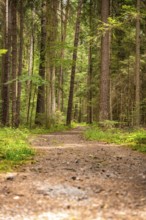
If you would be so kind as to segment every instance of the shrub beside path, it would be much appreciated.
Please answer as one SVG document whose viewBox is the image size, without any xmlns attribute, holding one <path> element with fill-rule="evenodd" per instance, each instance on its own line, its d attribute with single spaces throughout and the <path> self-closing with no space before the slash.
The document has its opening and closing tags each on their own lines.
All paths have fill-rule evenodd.
<svg viewBox="0 0 146 220">
<path fill-rule="evenodd" d="M 82 136 L 83 128 L 77 128 L 69 131 L 55 133 L 47 135 L 40 135 L 31 139 L 32 148 L 33 146 L 38 152 L 33 162 L 23 166 L 14 173 L 4 174 L 0 174 L 0 220 L 77 220 L 146 220 L 146 154 L 139 153 L 128 148 L 105 143 L 93 142 L 84 140 Z"/>
</svg>

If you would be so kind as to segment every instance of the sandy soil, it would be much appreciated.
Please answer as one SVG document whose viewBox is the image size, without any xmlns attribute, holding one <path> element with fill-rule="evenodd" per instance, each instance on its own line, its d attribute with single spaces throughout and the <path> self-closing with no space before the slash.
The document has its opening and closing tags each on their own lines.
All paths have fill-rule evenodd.
<svg viewBox="0 0 146 220">
<path fill-rule="evenodd" d="M 77 128 L 70 131 L 39 136 L 31 138 L 32 146 L 36 148 L 38 152 L 33 163 L 23 166 L 16 173 L 0 174 L 0 220 L 77 220 L 146 220 L 146 155 L 141 153 L 135 152 L 128 148 L 109 144 L 87 141 L 82 138 L 82 128 Z"/>
</svg>

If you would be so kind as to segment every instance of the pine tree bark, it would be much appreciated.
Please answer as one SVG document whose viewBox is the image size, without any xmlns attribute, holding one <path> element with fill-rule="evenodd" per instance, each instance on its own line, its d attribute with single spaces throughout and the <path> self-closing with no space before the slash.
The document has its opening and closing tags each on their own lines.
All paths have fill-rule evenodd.
<svg viewBox="0 0 146 220">
<path fill-rule="evenodd" d="M 138 15 L 137 13 L 136 26 L 136 49 L 135 66 L 136 83 L 136 87 L 135 102 L 135 125 L 138 126 L 140 125 L 140 0 L 137 0 L 137 11 Z"/>
<path fill-rule="evenodd" d="M 19 127 L 20 121 L 20 112 L 21 96 L 21 83 L 20 78 L 22 74 L 22 67 L 23 51 L 23 36 L 24 20 L 24 13 L 23 15 L 24 11 L 23 4 L 23 0 L 20 0 L 19 10 L 20 22 L 19 29 L 20 27 L 19 42 L 19 58 L 18 63 L 19 61 L 18 66 L 18 83 L 17 88 L 18 86 L 17 91 L 17 101 L 16 105 L 17 103 L 16 109 L 17 107 L 16 122 L 16 127 Z"/>
<path fill-rule="evenodd" d="M 45 65 L 46 41 L 46 0 L 42 0 L 42 7 L 41 24 L 41 35 L 40 52 L 40 57 L 39 72 L 39 76 L 40 76 L 42 80 L 45 80 Z M 45 109 L 45 85 L 43 84 L 39 86 L 38 86 L 37 103 L 36 108 L 36 112 L 35 123 L 38 124 L 42 124 L 42 116 L 44 119 Z"/>
<path fill-rule="evenodd" d="M 80 27 L 81 14 L 82 8 L 83 0 L 79 0 L 78 3 L 77 16 L 75 28 L 74 46 L 74 48 L 72 60 L 72 67 L 71 72 L 70 87 L 68 103 L 67 116 L 66 125 L 70 126 L 71 125 L 72 115 L 73 100 L 74 90 L 75 75 L 76 69 L 77 52 L 78 45 L 79 41 Z"/>
<path fill-rule="evenodd" d="M 109 107 L 110 105 L 109 116 L 110 120 L 113 120 L 113 110 L 112 95 L 112 81 L 110 78 L 109 87 L 110 87 L 109 92 L 110 90 L 109 97 L 110 95 L 109 100 L 109 104 L 110 102 Z M 109 38 L 110 50 L 109 54 L 110 58 L 109 59 L 111 58 L 112 52 L 112 46 L 111 48 L 112 42 L 112 30 L 110 30 L 109 34 Z M 113 0 L 110 0 L 110 16 L 114 15 L 113 14 L 112 9 L 113 11 Z"/>
<path fill-rule="evenodd" d="M 12 127 L 16 127 L 17 125 L 16 120 L 17 110 L 16 106 L 17 107 L 16 103 L 17 99 L 16 97 L 17 91 L 16 81 L 17 73 L 17 0 L 14 0 L 10 3 L 12 4 L 12 12 L 11 10 L 12 16 L 12 75 L 11 80 L 12 78 L 12 84 L 11 88 L 12 88 L 11 94 L 12 100 Z"/>
<path fill-rule="evenodd" d="M 87 84 L 87 90 L 88 88 L 87 97 L 87 123 L 92 124 L 93 118 L 92 100 L 92 86 L 91 88 L 92 82 L 93 69 L 92 58 L 92 42 L 90 39 L 89 47 L 88 62 L 88 69 Z M 92 37 L 92 14 L 93 4 L 92 0 L 90 0 L 90 13 L 89 17 L 90 33 Z"/>
<path fill-rule="evenodd" d="M 11 41 L 11 25 L 10 21 L 11 11 L 10 7 L 9 0 L 5 0 L 5 30 L 4 37 L 5 35 L 4 47 L 7 51 L 8 52 L 4 55 L 3 56 L 3 69 L 1 82 L 2 82 L 1 92 L 2 104 L 2 116 L 1 121 L 2 125 L 7 126 L 9 125 L 9 109 L 10 105 L 9 88 L 9 84 L 7 84 L 9 80 L 10 74 L 10 59 Z"/>
<path fill-rule="evenodd" d="M 105 30 L 105 32 L 102 37 L 101 44 L 101 65 L 100 84 L 100 92 L 99 111 L 99 121 L 101 121 L 108 120 L 110 116 L 110 98 L 109 96 L 110 92 L 110 88 L 109 67 L 109 57 L 110 49 L 109 34 L 109 30 Z M 107 23 L 107 20 L 109 15 L 110 7 L 109 0 L 102 0 L 101 13 L 101 18 L 102 22 Z"/>
</svg>

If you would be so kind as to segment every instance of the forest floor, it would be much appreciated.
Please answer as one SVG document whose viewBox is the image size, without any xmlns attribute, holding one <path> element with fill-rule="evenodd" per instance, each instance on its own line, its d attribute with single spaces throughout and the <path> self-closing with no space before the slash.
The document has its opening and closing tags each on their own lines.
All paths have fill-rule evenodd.
<svg viewBox="0 0 146 220">
<path fill-rule="evenodd" d="M 68 131 L 31 137 L 31 145 L 37 149 L 37 153 L 35 158 L 35 162 L 22 166 L 16 173 L 0 174 L 0 220 L 89 220 L 146 220 L 146 154 L 139 153 L 130 149 L 130 148 L 92 141 L 86 141 L 82 136 L 83 128 L 77 128 Z"/>
</svg>

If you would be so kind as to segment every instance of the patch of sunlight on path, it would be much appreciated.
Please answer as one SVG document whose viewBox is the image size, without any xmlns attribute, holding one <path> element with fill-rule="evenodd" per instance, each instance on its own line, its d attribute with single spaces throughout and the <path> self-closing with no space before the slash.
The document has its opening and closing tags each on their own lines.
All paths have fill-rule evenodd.
<svg viewBox="0 0 146 220">
<path fill-rule="evenodd" d="M 13 216 L 6 216 L 2 217 L 0 214 L 0 220 L 21 220 L 19 219 L 24 220 L 68 220 L 70 219 L 69 214 L 61 212 L 57 213 L 46 212 L 36 216 L 35 215 L 31 216 L 23 216 L 19 215 L 15 216 L 11 217 Z"/>
<path fill-rule="evenodd" d="M 37 220 L 39 219 L 40 220 L 65 220 L 69 219 L 69 215 L 65 213 L 60 212 L 58 213 L 53 213 L 49 212 L 47 213 L 43 213 L 36 217 L 34 217 L 30 220 Z M 30 218 L 26 218 L 23 220 L 29 220 L 31 219 Z"/>
</svg>

